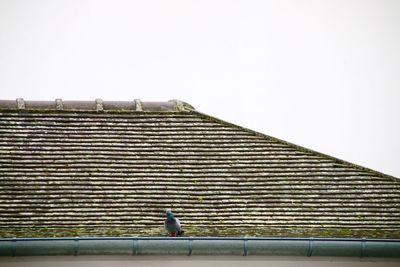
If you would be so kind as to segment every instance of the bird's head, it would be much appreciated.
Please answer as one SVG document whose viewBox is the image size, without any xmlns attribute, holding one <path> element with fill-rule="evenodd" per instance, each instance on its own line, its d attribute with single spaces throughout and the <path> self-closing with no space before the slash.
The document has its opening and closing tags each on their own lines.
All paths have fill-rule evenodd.
<svg viewBox="0 0 400 267">
<path fill-rule="evenodd" d="M 169 209 L 166 209 L 166 215 L 168 219 L 170 219 L 174 218 L 174 216 L 171 209 L 167 208 Z"/>
</svg>

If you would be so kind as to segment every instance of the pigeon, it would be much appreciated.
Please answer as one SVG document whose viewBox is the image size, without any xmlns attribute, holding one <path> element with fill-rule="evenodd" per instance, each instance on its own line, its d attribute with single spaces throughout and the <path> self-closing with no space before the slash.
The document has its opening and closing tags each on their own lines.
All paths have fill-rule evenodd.
<svg viewBox="0 0 400 267">
<path fill-rule="evenodd" d="M 171 210 L 172 209 L 166 209 L 166 217 L 167 217 L 165 221 L 164 226 L 169 235 L 169 236 L 174 237 L 180 236 L 182 235 L 184 231 L 182 229 L 179 219 L 174 217 L 174 215 Z"/>
</svg>

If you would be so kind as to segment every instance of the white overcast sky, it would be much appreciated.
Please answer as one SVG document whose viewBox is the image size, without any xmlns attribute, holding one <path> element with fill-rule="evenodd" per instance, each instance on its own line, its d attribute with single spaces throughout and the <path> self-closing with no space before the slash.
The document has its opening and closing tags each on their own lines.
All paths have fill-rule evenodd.
<svg viewBox="0 0 400 267">
<path fill-rule="evenodd" d="M 138 98 L 147 101 L 178 99 L 188 102 L 200 111 L 227 121 L 400 178 L 400 1 L 375 0 L 253 1 L 188 0 L 98 1 L 73 0 L 67 1 L 57 0 L 37 1 L 0 0 L 0 99 L 52 100 L 58 98 L 69 100 L 131 100 Z"/>
</svg>

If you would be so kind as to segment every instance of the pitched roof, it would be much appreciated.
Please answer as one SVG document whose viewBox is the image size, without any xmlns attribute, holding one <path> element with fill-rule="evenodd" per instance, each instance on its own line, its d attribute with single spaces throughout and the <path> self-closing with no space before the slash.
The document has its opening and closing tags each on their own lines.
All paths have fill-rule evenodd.
<svg viewBox="0 0 400 267">
<path fill-rule="evenodd" d="M 180 219 L 188 236 L 319 236 L 400 237 L 400 180 L 396 178 L 342 161 L 220 120 L 196 111 L 189 105 L 180 101 L 158 102 L 142 102 L 138 100 L 128 102 L 86 101 L 68 101 L 42 102 L 19 99 L 15 101 L 0 101 L 0 237 L 59 236 L 125 236 L 130 235 L 149 236 L 164 235 L 163 224 L 165 208 L 172 208 Z"/>
</svg>

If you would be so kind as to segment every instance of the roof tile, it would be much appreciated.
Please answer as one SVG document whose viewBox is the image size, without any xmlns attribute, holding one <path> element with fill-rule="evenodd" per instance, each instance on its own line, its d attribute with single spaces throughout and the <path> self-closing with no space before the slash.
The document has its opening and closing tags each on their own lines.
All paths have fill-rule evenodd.
<svg viewBox="0 0 400 267">
<path fill-rule="evenodd" d="M 266 235 L 400 237 L 400 179 L 361 167 L 219 120 L 196 111 L 188 104 L 178 101 L 164 102 L 118 101 L 71 102 L 58 100 L 54 102 L 0 101 L 0 237 L 18 236 L 133 235 L 163 235 L 164 208 L 172 208 L 180 218 L 188 236 L 214 235 L 219 236 L 257 236 Z"/>
</svg>

